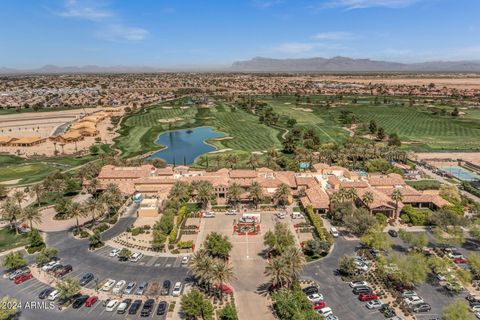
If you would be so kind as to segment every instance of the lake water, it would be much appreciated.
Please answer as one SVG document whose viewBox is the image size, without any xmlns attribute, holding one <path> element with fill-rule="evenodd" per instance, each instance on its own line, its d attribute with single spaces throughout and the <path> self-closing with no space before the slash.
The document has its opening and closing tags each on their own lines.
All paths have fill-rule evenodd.
<svg viewBox="0 0 480 320">
<path fill-rule="evenodd" d="M 480 176 L 464 168 L 457 166 L 441 166 L 440 169 L 444 171 L 448 172 L 457 178 L 463 181 L 473 181 L 477 179 L 480 179 Z"/>
<path fill-rule="evenodd" d="M 165 132 L 159 135 L 155 142 L 156 144 L 165 146 L 167 147 L 153 154 L 148 158 L 159 158 L 164 159 L 168 164 L 184 165 L 182 164 L 191 165 L 197 157 L 206 153 L 216 150 L 216 148 L 204 142 L 209 139 L 224 137 L 225 134 L 213 131 L 213 128 L 209 127 L 198 127 L 196 128 L 176 130 Z"/>
</svg>

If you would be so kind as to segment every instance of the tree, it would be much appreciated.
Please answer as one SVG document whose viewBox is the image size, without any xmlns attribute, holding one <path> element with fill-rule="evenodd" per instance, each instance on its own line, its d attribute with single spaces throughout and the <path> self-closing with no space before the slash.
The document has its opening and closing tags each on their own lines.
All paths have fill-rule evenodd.
<svg viewBox="0 0 480 320">
<path fill-rule="evenodd" d="M 0 199 L 3 199 L 7 197 L 8 195 L 8 190 L 4 185 L 0 185 Z"/>
<path fill-rule="evenodd" d="M 233 153 L 226 155 L 226 163 L 229 164 L 231 169 L 235 168 L 238 164 L 240 160 L 238 155 L 234 153 Z"/>
<path fill-rule="evenodd" d="M 262 188 L 259 183 L 255 181 L 255 182 L 252 183 L 249 189 L 249 198 L 255 206 L 256 208 L 258 207 L 258 203 L 262 200 L 263 196 L 263 193 Z"/>
<path fill-rule="evenodd" d="M 14 252 L 12 252 L 6 255 L 3 260 L 3 267 L 8 270 L 15 269 L 17 269 L 26 265 L 27 265 L 27 261 L 25 260 L 22 252 L 18 251 Z"/>
<path fill-rule="evenodd" d="M 80 287 L 79 280 L 71 278 L 67 278 L 58 282 L 57 283 L 56 288 L 59 292 L 59 294 L 60 298 L 69 297 L 79 292 L 80 291 Z"/>
<path fill-rule="evenodd" d="M 91 145 L 89 148 L 90 153 L 93 155 L 98 155 L 100 148 L 96 145 Z"/>
<path fill-rule="evenodd" d="M 17 313 L 20 305 L 21 305 L 19 301 L 15 299 L 13 299 L 7 296 L 5 296 L 1 298 L 0 303 L 0 320 L 5 320 L 14 319 L 14 317 Z"/>
<path fill-rule="evenodd" d="M 400 203 L 403 199 L 403 195 L 400 189 L 397 188 L 396 187 L 392 193 L 391 198 L 395 203 L 395 211 L 397 215 L 398 213 L 399 201 Z"/>
<path fill-rule="evenodd" d="M 259 155 L 256 153 L 252 153 L 249 158 L 248 161 L 248 163 L 252 168 L 254 171 L 257 166 L 258 166 L 259 162 Z"/>
<path fill-rule="evenodd" d="M 103 241 L 102 243 L 100 232 L 94 232 L 93 234 L 89 236 L 89 247 L 90 249 L 94 249 L 99 247 L 103 245 Z"/>
<path fill-rule="evenodd" d="M 461 201 L 461 196 L 458 189 L 455 185 L 445 184 L 441 184 L 439 190 L 439 195 L 446 200 L 454 204 L 460 203 Z"/>
<path fill-rule="evenodd" d="M 424 283 L 430 271 L 427 261 L 423 254 L 419 253 L 412 253 L 407 255 L 402 255 L 394 254 L 391 259 L 391 262 L 395 264 L 398 268 L 393 273 L 395 278 L 403 284 L 408 285 L 416 285 Z"/>
<path fill-rule="evenodd" d="M 420 250 L 425 247 L 426 247 L 428 243 L 428 239 L 426 235 L 423 233 L 417 234 L 405 231 L 404 229 L 400 229 L 399 232 L 399 237 L 413 248 Z"/>
<path fill-rule="evenodd" d="M 374 227 L 377 223 L 376 218 L 370 214 L 366 210 L 362 208 L 363 209 L 355 209 L 353 214 L 344 218 L 344 225 L 349 231 L 358 236 L 361 236 L 367 232 L 370 228 Z"/>
<path fill-rule="evenodd" d="M 8 198 L 7 200 L 3 202 L 2 207 L 2 218 L 9 220 L 11 228 L 14 228 L 16 233 L 18 233 L 17 218 L 20 213 L 21 209 L 18 205 L 17 205 L 15 200 L 11 198 Z"/>
<path fill-rule="evenodd" d="M 210 182 L 205 181 L 201 181 L 196 185 L 197 199 L 202 205 L 202 208 L 206 208 L 210 202 L 214 200 L 215 196 L 213 186 Z"/>
<path fill-rule="evenodd" d="M 75 218 L 76 222 L 76 228 L 78 231 L 80 227 L 79 224 L 79 218 L 85 217 L 87 213 L 84 206 L 81 204 L 77 202 L 72 202 L 72 204 L 68 207 L 66 212 L 67 216 L 71 218 Z"/>
<path fill-rule="evenodd" d="M 222 235 L 216 232 L 211 232 L 206 238 L 204 242 L 204 247 L 208 254 L 213 257 L 218 258 L 227 259 L 232 248 L 232 244 L 227 236 Z"/>
<path fill-rule="evenodd" d="M 369 130 L 371 134 L 375 134 L 377 131 L 377 127 L 378 129 L 376 121 L 372 119 L 369 124 Z"/>
<path fill-rule="evenodd" d="M 458 107 L 455 107 L 451 114 L 453 117 L 458 117 L 460 113 L 459 114 L 459 110 Z"/>
<path fill-rule="evenodd" d="M 290 283 L 291 279 L 290 278 L 290 274 L 287 268 L 286 262 L 280 255 L 271 259 L 270 260 L 265 267 L 265 276 L 269 277 L 269 281 L 273 288 L 283 287 Z"/>
<path fill-rule="evenodd" d="M 280 183 L 282 184 L 279 184 L 275 192 L 274 197 L 279 205 L 284 206 L 287 204 L 290 196 L 290 188 L 284 183 Z"/>
<path fill-rule="evenodd" d="M 305 264 L 305 259 L 301 249 L 294 246 L 290 246 L 282 253 L 281 257 L 284 261 L 289 275 L 289 282 L 290 284 L 297 279 L 302 272 Z"/>
<path fill-rule="evenodd" d="M 69 211 L 71 206 L 73 203 L 73 201 L 69 198 L 65 197 L 61 197 L 54 207 L 55 211 L 59 214 L 65 214 Z"/>
<path fill-rule="evenodd" d="M 299 286 L 295 286 L 293 290 L 286 289 L 282 289 L 272 294 L 273 305 L 276 315 L 280 320 L 318 320 L 323 319 L 312 307 L 310 302 Z"/>
<path fill-rule="evenodd" d="M 219 315 L 219 319 L 222 320 L 238 320 L 238 317 L 236 309 L 234 304 L 230 302 L 228 302 L 225 306 L 225 307 L 220 310 Z"/>
<path fill-rule="evenodd" d="M 466 301 L 462 300 L 456 300 L 456 301 L 449 305 L 445 307 L 443 311 L 442 318 L 444 320 L 474 320 L 476 319 L 473 313 L 470 312 L 469 307 Z"/>
<path fill-rule="evenodd" d="M 42 221 L 42 215 L 39 210 L 38 208 L 31 206 L 24 208 L 21 213 L 21 222 L 28 221 L 29 223 L 30 230 L 33 230 L 33 223 L 40 224 Z"/>
<path fill-rule="evenodd" d="M 270 248 L 270 250 L 274 250 L 278 254 L 282 254 L 287 248 L 295 245 L 295 237 L 289 229 L 287 224 L 277 222 L 274 227 L 274 231 L 269 230 L 265 233 L 264 238 L 264 244 Z"/>
<path fill-rule="evenodd" d="M 389 135 L 388 144 L 390 146 L 395 146 L 400 147 L 401 145 L 401 141 L 399 137 L 396 133 L 393 133 Z"/>
<path fill-rule="evenodd" d="M 297 120 L 293 118 L 289 118 L 286 123 L 288 127 L 292 128 L 296 125 L 297 121 Z"/>
<path fill-rule="evenodd" d="M 29 241 L 28 252 L 31 253 L 38 251 L 46 246 L 45 245 L 44 241 L 38 230 L 33 230 L 29 232 L 28 237 Z"/>
<path fill-rule="evenodd" d="M 362 197 L 362 201 L 365 205 L 371 214 L 370 204 L 371 205 L 373 203 L 374 199 L 374 194 L 370 191 L 368 191 L 364 193 Z"/>
<path fill-rule="evenodd" d="M 40 201 L 41 196 L 44 194 L 45 190 L 42 184 L 40 183 L 38 183 L 30 187 L 30 191 L 32 195 L 35 195 L 37 204 L 37 207 L 40 207 L 41 204 Z"/>
<path fill-rule="evenodd" d="M 97 215 L 95 214 L 100 213 L 102 213 L 105 208 L 103 203 L 100 198 L 98 198 L 90 197 L 85 204 L 85 208 L 87 212 L 89 211 L 91 215 L 92 221 L 95 222 Z"/>
<path fill-rule="evenodd" d="M 127 261 L 131 255 L 131 251 L 127 248 L 122 248 L 118 254 L 119 261 Z"/>
<path fill-rule="evenodd" d="M 204 248 L 193 253 L 188 263 L 189 270 L 201 283 L 209 285 L 212 279 L 212 271 L 214 262 L 212 257 L 208 253 Z"/>
<path fill-rule="evenodd" d="M 113 184 L 108 184 L 106 188 L 101 197 L 101 201 L 107 206 L 109 213 L 116 210 L 122 205 L 123 201 L 123 197 L 121 192 L 117 185 Z"/>
<path fill-rule="evenodd" d="M 37 265 L 41 266 L 47 263 L 54 257 L 58 254 L 58 250 L 54 248 L 48 248 L 44 247 L 37 255 L 35 261 Z"/>
<path fill-rule="evenodd" d="M 377 139 L 381 141 L 384 139 L 385 139 L 386 134 L 384 129 L 385 128 L 382 127 L 378 128 L 377 133 Z"/>
<path fill-rule="evenodd" d="M 357 270 L 354 258 L 351 256 L 343 256 L 340 258 L 339 265 L 339 270 L 344 274 L 348 275 L 352 275 L 356 273 L 358 271 Z"/>
<path fill-rule="evenodd" d="M 241 187 L 238 183 L 234 182 L 229 187 L 227 193 L 227 198 L 229 202 L 231 202 L 234 207 L 236 207 L 237 204 L 243 191 Z"/>
<path fill-rule="evenodd" d="M 183 295 L 181 299 L 181 307 L 184 313 L 189 317 L 199 317 L 204 320 L 208 320 L 213 319 L 214 309 L 212 304 L 209 299 L 206 298 L 203 293 L 201 293 L 198 289 L 194 288 L 188 293 Z"/>
<path fill-rule="evenodd" d="M 12 197 L 17 203 L 19 208 L 22 209 L 22 202 L 26 200 L 26 195 L 24 191 L 23 191 L 18 190 L 13 193 Z"/>
<path fill-rule="evenodd" d="M 330 244 L 326 241 L 322 241 L 317 239 L 312 239 L 307 241 L 304 245 L 303 249 L 306 255 L 319 257 L 329 252 L 330 248 Z"/>
<path fill-rule="evenodd" d="M 190 199 L 191 195 L 191 189 L 188 183 L 183 181 L 176 181 L 170 191 L 169 195 L 169 199 L 178 199 L 181 203 L 186 202 Z"/>
<path fill-rule="evenodd" d="M 387 234 L 382 231 L 383 227 L 376 225 L 368 230 L 364 235 L 360 238 L 361 242 L 370 247 L 379 250 L 390 250 L 392 244 L 390 239 Z"/>
<path fill-rule="evenodd" d="M 216 259 L 216 260 L 211 271 L 211 280 L 215 283 L 216 283 L 218 288 L 220 288 L 220 299 L 223 300 L 223 289 L 222 291 L 223 284 L 228 283 L 233 279 L 234 275 L 232 267 L 224 260 L 222 260 Z"/>
</svg>

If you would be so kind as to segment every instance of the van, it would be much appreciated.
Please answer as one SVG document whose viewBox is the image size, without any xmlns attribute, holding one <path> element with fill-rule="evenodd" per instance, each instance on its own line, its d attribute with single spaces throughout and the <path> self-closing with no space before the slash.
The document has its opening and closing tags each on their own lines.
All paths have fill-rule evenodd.
<svg viewBox="0 0 480 320">
<path fill-rule="evenodd" d="M 339 236 L 338 230 L 334 227 L 331 227 L 330 232 L 333 237 L 336 238 Z"/>
<path fill-rule="evenodd" d="M 138 253 L 133 253 L 130 257 L 130 261 L 134 262 L 138 262 L 143 256 L 143 255 L 144 254 L 140 253 L 136 252 Z"/>
<path fill-rule="evenodd" d="M 358 286 L 354 288 L 353 288 L 352 292 L 356 295 L 360 294 L 361 293 L 371 293 L 373 292 L 372 288 L 371 288 L 367 286 Z"/>
<path fill-rule="evenodd" d="M 291 216 L 292 219 L 302 219 L 303 217 L 303 215 L 301 213 L 297 212 L 293 212 Z"/>
</svg>

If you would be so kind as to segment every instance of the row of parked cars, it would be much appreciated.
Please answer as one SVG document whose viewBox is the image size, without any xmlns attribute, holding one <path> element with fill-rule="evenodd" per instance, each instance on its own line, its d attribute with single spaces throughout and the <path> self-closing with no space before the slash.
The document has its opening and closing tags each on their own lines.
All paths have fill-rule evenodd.
<svg viewBox="0 0 480 320">
<path fill-rule="evenodd" d="M 107 300 L 104 302 L 105 306 L 105 310 L 108 312 L 112 312 L 116 311 L 117 314 L 123 314 L 127 313 L 130 315 L 136 315 L 141 308 L 140 314 L 142 317 L 146 317 L 150 316 L 155 308 L 155 299 L 147 299 L 144 303 L 139 299 L 132 301 L 132 299 L 125 299 L 121 301 L 114 299 L 112 300 Z M 168 310 L 168 303 L 165 301 L 161 301 L 156 308 L 156 312 L 157 316 L 162 316 L 166 314 Z M 142 303 L 144 304 L 142 308 Z"/>
<path fill-rule="evenodd" d="M 322 316 L 327 320 L 338 320 L 338 317 L 335 316 L 331 308 L 326 306 L 323 294 L 320 293 L 318 287 L 314 285 L 302 289 L 306 295 L 308 300 L 312 303 L 312 308 L 318 312 Z"/>
<path fill-rule="evenodd" d="M 54 258 L 49 262 L 41 267 L 43 271 L 53 274 L 56 277 L 62 277 L 73 271 L 73 269 L 72 265 L 68 264 L 67 265 L 63 265 L 58 258 Z"/>
<path fill-rule="evenodd" d="M 33 276 L 29 268 L 28 267 L 24 267 L 15 270 L 8 274 L 8 279 L 14 281 L 15 284 L 20 284 L 32 278 Z"/>
<path fill-rule="evenodd" d="M 137 284 L 134 280 L 127 283 L 125 280 L 121 280 L 117 281 L 113 279 L 107 279 L 104 283 L 100 290 L 106 292 L 110 291 L 114 294 L 129 294 L 144 295 L 150 283 L 144 281 Z M 171 281 L 165 280 L 162 285 L 161 289 L 160 294 L 165 296 L 170 294 L 175 297 L 177 297 L 181 295 L 183 288 L 182 282 L 176 282 L 172 289 Z M 85 282 L 83 277 L 90 276 L 90 274 L 86 274 L 81 278 L 80 283 Z"/>
</svg>

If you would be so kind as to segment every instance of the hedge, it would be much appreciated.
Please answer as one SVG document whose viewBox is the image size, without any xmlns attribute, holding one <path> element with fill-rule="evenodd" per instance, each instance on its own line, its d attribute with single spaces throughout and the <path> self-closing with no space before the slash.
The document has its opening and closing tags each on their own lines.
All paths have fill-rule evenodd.
<svg viewBox="0 0 480 320">
<path fill-rule="evenodd" d="M 404 223 L 410 223 L 414 225 L 420 226 L 429 225 L 429 218 L 432 211 L 426 208 L 424 209 L 418 209 L 414 208 L 410 205 L 405 205 L 402 209 L 402 211 L 401 218 Z"/>
<path fill-rule="evenodd" d="M 181 249 L 191 249 L 193 246 L 193 241 L 189 240 L 190 241 L 179 241 L 177 245 L 178 248 Z"/>
<path fill-rule="evenodd" d="M 306 212 L 308 217 L 315 229 L 316 234 L 319 238 L 320 240 L 325 241 L 327 241 L 331 246 L 333 243 L 333 238 L 330 233 L 326 230 L 323 224 L 323 222 L 319 215 L 316 214 L 311 206 L 306 207 Z"/>
</svg>

